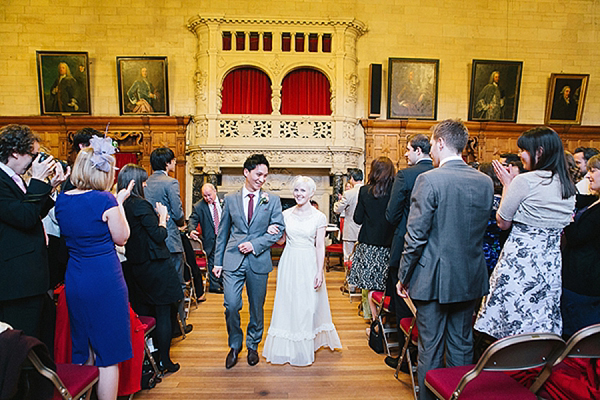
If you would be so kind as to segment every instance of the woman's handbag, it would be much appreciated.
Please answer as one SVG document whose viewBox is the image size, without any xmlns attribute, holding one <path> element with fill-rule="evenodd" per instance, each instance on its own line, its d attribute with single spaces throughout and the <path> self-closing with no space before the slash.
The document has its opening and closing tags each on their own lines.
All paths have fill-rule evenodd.
<svg viewBox="0 0 600 400">
<path fill-rule="evenodd" d="M 377 353 L 381 355 L 384 351 L 384 341 L 383 334 L 384 336 L 383 330 L 378 320 L 376 320 L 371 323 L 368 345 Z"/>
</svg>

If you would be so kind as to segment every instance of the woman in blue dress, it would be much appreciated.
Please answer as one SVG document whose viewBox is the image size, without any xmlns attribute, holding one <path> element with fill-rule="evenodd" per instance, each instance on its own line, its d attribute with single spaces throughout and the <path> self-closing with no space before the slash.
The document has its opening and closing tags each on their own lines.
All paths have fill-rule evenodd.
<svg viewBox="0 0 600 400">
<path fill-rule="evenodd" d="M 77 188 L 60 194 L 56 202 L 55 214 L 69 251 L 69 260 L 65 277 L 65 290 L 69 313 L 72 344 L 72 362 L 76 364 L 93 364 L 99 367 L 98 400 L 116 400 L 119 378 L 118 364 L 133 357 L 129 316 L 128 293 L 114 245 L 124 245 L 129 236 L 129 229 L 122 205 L 131 192 L 132 184 L 115 196 L 109 191 L 114 179 L 114 148 L 110 138 L 92 138 L 91 147 L 80 151 L 75 162 L 70 180 Z"/>
</svg>

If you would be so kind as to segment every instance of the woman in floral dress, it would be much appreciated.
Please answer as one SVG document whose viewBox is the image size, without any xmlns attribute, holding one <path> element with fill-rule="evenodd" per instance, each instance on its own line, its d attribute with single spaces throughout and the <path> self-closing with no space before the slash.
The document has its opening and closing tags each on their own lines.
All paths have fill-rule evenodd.
<svg viewBox="0 0 600 400">
<path fill-rule="evenodd" d="M 501 203 L 497 213 L 498 226 L 504 230 L 513 227 L 490 279 L 490 293 L 484 300 L 475 324 L 475 329 L 498 339 L 521 333 L 550 332 L 562 334 L 562 322 L 560 310 L 561 282 L 561 267 L 560 236 L 563 228 L 570 223 L 575 201 L 575 188 L 567 170 L 562 142 L 556 132 L 546 127 L 538 127 L 522 133 L 517 142 L 524 167 L 529 171 L 512 178 L 499 162 L 494 161 L 494 169 L 504 188 Z"/>
</svg>

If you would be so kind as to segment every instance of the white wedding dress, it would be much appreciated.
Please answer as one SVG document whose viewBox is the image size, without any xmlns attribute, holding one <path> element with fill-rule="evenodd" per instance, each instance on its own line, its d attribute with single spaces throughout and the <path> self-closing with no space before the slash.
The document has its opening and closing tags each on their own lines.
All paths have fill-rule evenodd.
<svg viewBox="0 0 600 400">
<path fill-rule="evenodd" d="M 314 363 L 314 354 L 321 347 L 326 346 L 332 349 L 341 349 L 341 343 L 332 321 L 325 280 L 319 289 L 314 290 L 314 280 L 317 270 L 315 239 L 318 228 L 327 226 L 327 219 L 323 213 L 313 208 L 311 215 L 300 217 L 294 214 L 295 206 L 283 212 L 285 222 L 286 244 L 279 262 L 274 306 L 271 321 L 263 351 L 263 355 L 267 361 L 276 364 L 289 363 L 296 366 L 306 366 Z"/>
</svg>

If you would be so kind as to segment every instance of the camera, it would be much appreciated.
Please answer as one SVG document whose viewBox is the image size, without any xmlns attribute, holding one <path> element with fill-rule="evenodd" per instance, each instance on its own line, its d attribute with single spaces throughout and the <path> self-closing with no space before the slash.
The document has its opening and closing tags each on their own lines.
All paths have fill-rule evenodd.
<svg viewBox="0 0 600 400">
<path fill-rule="evenodd" d="M 66 173 L 68 165 L 66 161 L 60 160 L 55 158 L 54 161 L 58 162 L 62 167 L 64 172 Z M 49 157 L 50 157 L 50 154 L 44 152 L 40 152 L 39 155 L 39 162 L 41 162 L 45 160 Z"/>
</svg>

